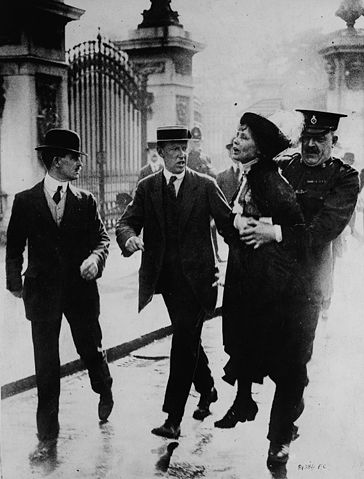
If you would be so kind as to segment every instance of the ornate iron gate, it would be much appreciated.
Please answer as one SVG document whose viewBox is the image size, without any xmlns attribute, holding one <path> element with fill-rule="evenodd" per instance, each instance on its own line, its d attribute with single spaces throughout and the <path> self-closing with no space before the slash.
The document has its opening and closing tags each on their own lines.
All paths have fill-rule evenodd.
<svg viewBox="0 0 364 479">
<path fill-rule="evenodd" d="M 75 46 L 68 52 L 69 72 L 68 88 L 70 127 L 80 134 L 83 148 L 89 155 L 85 162 L 78 185 L 92 192 L 98 198 L 101 214 L 107 227 L 113 227 L 125 204 L 125 198 L 132 195 L 141 165 L 145 163 L 146 147 L 146 79 L 135 72 L 128 61 L 125 53 L 115 48 L 114 44 L 104 41 L 99 34 L 97 40 L 85 42 Z"/>
</svg>

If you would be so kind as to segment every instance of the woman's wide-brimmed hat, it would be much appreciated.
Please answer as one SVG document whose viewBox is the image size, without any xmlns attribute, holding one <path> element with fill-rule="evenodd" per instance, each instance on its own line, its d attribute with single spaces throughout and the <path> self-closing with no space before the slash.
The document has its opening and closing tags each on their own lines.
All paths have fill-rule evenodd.
<svg viewBox="0 0 364 479">
<path fill-rule="evenodd" d="M 56 128 L 48 131 L 45 136 L 45 143 L 35 148 L 37 150 L 53 149 L 60 150 L 76 153 L 87 156 L 87 154 L 81 151 L 80 143 L 81 143 L 79 135 L 74 131 L 66 129 Z"/>
<path fill-rule="evenodd" d="M 290 146 L 290 141 L 275 124 L 263 116 L 250 112 L 245 112 L 240 120 L 240 125 L 247 125 L 252 131 L 256 142 L 262 155 L 270 160 Z"/>
</svg>

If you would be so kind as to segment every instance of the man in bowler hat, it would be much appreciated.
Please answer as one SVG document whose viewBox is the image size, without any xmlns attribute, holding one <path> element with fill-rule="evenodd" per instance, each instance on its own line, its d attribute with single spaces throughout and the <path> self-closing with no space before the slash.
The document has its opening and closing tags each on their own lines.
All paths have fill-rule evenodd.
<svg viewBox="0 0 364 479">
<path fill-rule="evenodd" d="M 44 145 L 37 147 L 47 171 L 44 179 L 32 188 L 16 194 L 7 233 L 6 261 L 7 289 L 16 297 L 23 298 L 26 316 L 31 322 L 38 396 L 38 404 L 36 417 L 39 443 L 33 458 L 42 458 L 55 443 L 59 432 L 58 414 L 59 410 L 60 380 L 59 335 L 63 313 L 69 323 L 75 346 L 88 371 L 92 389 L 100 396 L 98 408 L 99 419 L 104 422 L 111 412 L 113 405 L 112 380 L 101 344 L 102 335 L 99 322 L 99 297 L 96 279 L 102 275 L 108 253 L 109 238 L 98 212 L 95 199 L 91 193 L 76 188 L 70 184 L 79 177 L 85 154 L 80 149 L 80 138 L 76 132 L 64 129 L 52 129 L 47 132 Z M 22 280 L 23 254 L 27 242 L 28 248 L 28 266 L 24 274 L 24 284 Z"/>
<path fill-rule="evenodd" d="M 306 317 L 300 332 L 301 363 L 292 364 L 292 371 L 290 375 L 279 377 L 271 414 L 268 437 L 270 441 L 269 458 L 271 462 L 286 462 L 289 454 L 289 446 L 292 439 L 297 436 L 297 428 L 293 423 L 302 413 L 304 408 L 303 393 L 308 383 L 307 364 L 311 358 L 316 328 L 332 263 L 332 241 L 340 235 L 349 222 L 355 208 L 359 189 L 358 173 L 352 167 L 333 157 L 332 152 L 338 138 L 335 133 L 338 127 L 340 118 L 347 116 L 342 114 L 312 110 L 296 110 L 304 114 L 304 126 L 301 138 L 301 155 L 295 154 L 288 161 L 280 163 L 283 175 L 295 190 L 304 218 L 304 223 L 301 227 L 301 241 L 305 254 L 303 260 L 306 293 L 310 299 L 306 305 Z M 242 237 L 243 241 L 257 248 L 270 241 L 276 241 L 275 230 L 280 227 L 278 238 L 285 236 L 286 227 L 278 225 L 255 225 L 246 229 Z"/>
<path fill-rule="evenodd" d="M 153 434 L 177 440 L 180 434 L 180 425 L 192 383 L 200 394 L 198 406 L 192 416 L 200 421 L 210 414 L 209 405 L 217 400 L 217 394 L 206 355 L 200 343 L 201 332 L 204 320 L 214 311 L 217 297 L 216 269 L 210 231 L 210 215 L 215 221 L 218 229 L 227 242 L 236 237 L 230 218 L 230 209 L 214 179 L 186 168 L 187 156 L 186 152 L 190 132 L 185 128 L 176 126 L 157 128 L 157 149 L 165 164 L 164 170 L 142 180 L 138 185 L 134 199 L 118 222 L 116 229 L 117 241 L 124 256 L 129 256 L 138 250 L 142 250 L 142 262 L 139 277 L 139 310 L 145 307 L 156 293 L 161 293 L 167 308 L 173 329 L 169 377 L 162 410 L 168 414 L 165 424 L 152 430 Z M 143 229 L 143 240 L 139 235 Z"/>
</svg>

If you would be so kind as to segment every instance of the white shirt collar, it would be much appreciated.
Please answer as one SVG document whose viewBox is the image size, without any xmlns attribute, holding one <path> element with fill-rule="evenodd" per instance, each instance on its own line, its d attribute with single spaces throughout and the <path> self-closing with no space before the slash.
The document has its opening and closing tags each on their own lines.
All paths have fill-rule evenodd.
<svg viewBox="0 0 364 479">
<path fill-rule="evenodd" d="M 243 173 L 241 174 L 246 174 L 252 169 L 250 168 L 260 160 L 256 158 L 246 163 L 240 163 L 239 165 L 240 171 Z"/>
<path fill-rule="evenodd" d="M 68 184 L 70 182 L 66 181 L 62 182 L 56 179 L 49 175 L 48 171 L 44 179 L 44 184 L 48 192 L 55 193 L 57 190 L 58 186 L 62 186 L 62 193 L 63 193 L 67 190 Z"/>
<path fill-rule="evenodd" d="M 178 180 L 182 181 L 185 175 L 186 170 L 185 170 L 181 173 L 180 174 L 176 174 L 172 173 L 165 168 L 163 169 L 163 173 L 167 183 L 168 184 L 171 177 L 174 176 L 177 178 L 177 182 Z"/>
</svg>

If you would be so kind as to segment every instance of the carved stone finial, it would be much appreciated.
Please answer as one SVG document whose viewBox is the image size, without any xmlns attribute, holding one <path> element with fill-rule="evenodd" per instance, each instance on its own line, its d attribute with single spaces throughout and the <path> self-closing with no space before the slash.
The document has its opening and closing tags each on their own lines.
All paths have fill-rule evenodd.
<svg viewBox="0 0 364 479">
<path fill-rule="evenodd" d="M 348 28 L 354 28 L 355 21 L 362 15 L 364 15 L 364 8 L 362 4 L 362 0 L 343 0 L 339 8 L 335 14 L 346 22 Z"/>
<path fill-rule="evenodd" d="M 170 4 L 172 0 L 151 0 L 151 6 L 149 10 L 144 10 L 142 14 L 143 15 L 143 19 L 142 23 L 138 25 L 138 28 L 156 27 L 163 26 L 175 25 L 182 26 L 178 19 L 178 12 L 172 10 Z"/>
</svg>

